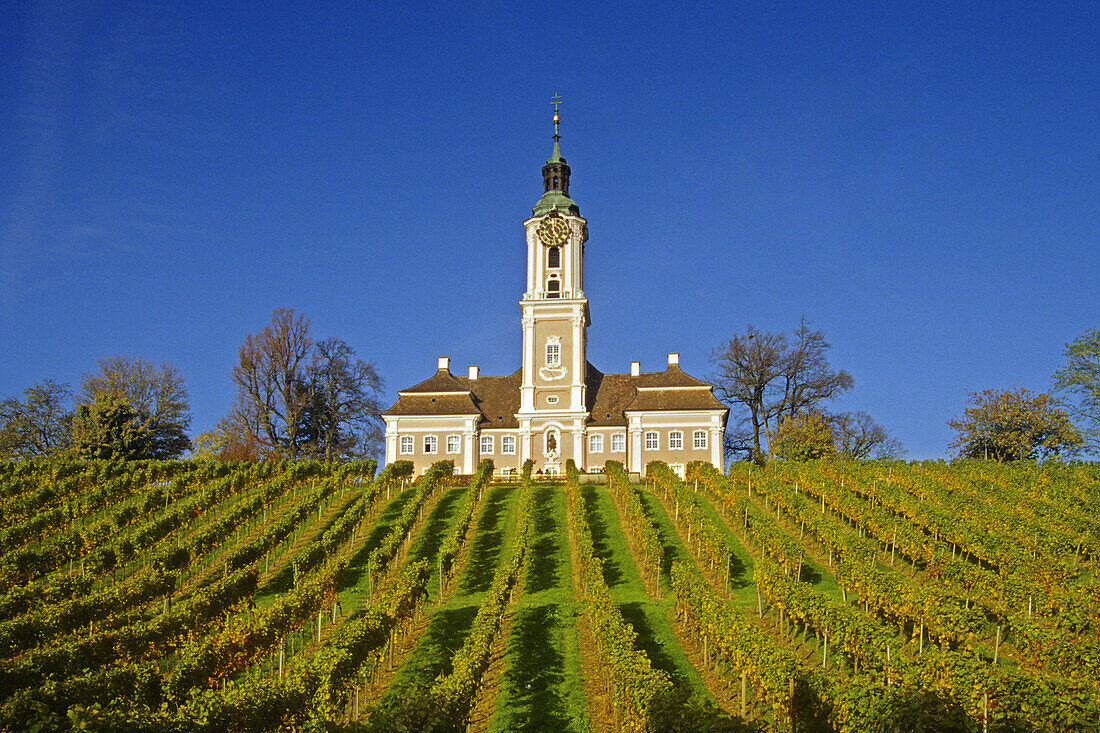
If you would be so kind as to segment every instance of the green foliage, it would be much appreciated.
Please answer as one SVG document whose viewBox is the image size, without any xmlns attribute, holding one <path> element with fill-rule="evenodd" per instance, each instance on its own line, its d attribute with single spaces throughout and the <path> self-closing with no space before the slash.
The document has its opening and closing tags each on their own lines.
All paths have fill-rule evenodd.
<svg viewBox="0 0 1100 733">
<path fill-rule="evenodd" d="M 81 459 L 131 460 L 145 458 L 151 448 L 151 437 L 147 429 L 138 421 L 138 415 L 125 397 L 114 393 L 105 392 L 96 396 L 92 403 L 78 405 L 73 418 L 71 450 L 74 456 Z"/>
<path fill-rule="evenodd" d="M 837 454 L 833 433 L 826 419 L 819 413 L 811 412 L 785 416 L 780 424 L 773 441 L 773 450 L 775 457 L 783 460 L 802 461 L 830 458 Z"/>
<path fill-rule="evenodd" d="M 24 401 L 11 397 L 0 402 L 0 458 L 18 459 L 29 458 L 52 458 L 60 456 L 68 447 L 71 436 L 72 411 L 69 406 L 71 399 L 69 386 L 48 379 L 24 390 Z"/>
<path fill-rule="evenodd" d="M 957 431 L 957 437 L 948 447 L 956 448 L 960 457 L 991 459 L 999 462 L 1073 455 L 1082 445 L 1082 435 L 1071 423 L 1065 410 L 1055 406 L 1048 394 L 1034 394 L 1022 387 L 1015 390 L 1000 390 L 988 389 L 970 394 L 970 407 L 966 408 L 962 417 L 948 421 L 947 425 Z"/>
<path fill-rule="evenodd" d="M 1083 333 L 1066 346 L 1063 355 L 1067 362 L 1054 373 L 1054 391 L 1063 397 L 1062 404 L 1083 428 L 1091 450 L 1100 449 L 1100 329 L 1091 329 Z"/>
</svg>

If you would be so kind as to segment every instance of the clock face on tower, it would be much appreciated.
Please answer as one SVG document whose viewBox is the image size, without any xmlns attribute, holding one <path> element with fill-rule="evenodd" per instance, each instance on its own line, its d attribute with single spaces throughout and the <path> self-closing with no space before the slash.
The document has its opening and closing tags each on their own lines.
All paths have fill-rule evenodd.
<svg viewBox="0 0 1100 733">
<path fill-rule="evenodd" d="M 560 246 L 566 243 L 569 237 L 570 229 L 568 222 L 559 217 L 547 216 L 540 224 L 537 230 L 537 234 L 541 242 L 547 246 Z"/>
</svg>

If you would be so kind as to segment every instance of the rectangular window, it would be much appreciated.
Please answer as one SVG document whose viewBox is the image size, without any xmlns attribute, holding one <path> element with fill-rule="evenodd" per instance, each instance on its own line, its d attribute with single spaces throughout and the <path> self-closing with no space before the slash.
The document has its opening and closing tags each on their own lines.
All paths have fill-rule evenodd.
<svg viewBox="0 0 1100 733">
<path fill-rule="evenodd" d="M 413 436 L 405 435 L 407 436 L 401 436 L 400 441 L 400 453 L 403 455 L 413 454 L 414 450 L 414 440 Z"/>
<path fill-rule="evenodd" d="M 555 367 L 560 365 L 560 344 L 554 343 L 548 343 L 546 346 L 546 366 L 551 367 Z"/>
<path fill-rule="evenodd" d="M 492 454 L 494 450 L 494 438 L 491 436 L 482 436 L 480 439 L 480 452 L 483 454 Z"/>
<path fill-rule="evenodd" d="M 693 433 L 693 447 L 696 449 L 707 449 L 707 433 L 703 430 L 698 430 Z"/>
<path fill-rule="evenodd" d="M 502 454 L 513 455 L 516 453 L 516 438 L 513 436 L 502 436 L 501 449 Z"/>
<path fill-rule="evenodd" d="M 659 446 L 658 432 L 654 431 L 645 432 L 645 450 L 657 450 Z"/>
<path fill-rule="evenodd" d="M 589 453 L 602 453 L 604 444 L 603 435 L 596 434 L 589 436 Z"/>
<path fill-rule="evenodd" d="M 669 434 L 669 449 L 683 449 L 683 431 L 671 431 Z"/>
<path fill-rule="evenodd" d="M 625 452 L 625 434 L 613 434 L 611 437 L 611 452 Z"/>
<path fill-rule="evenodd" d="M 455 435 L 447 436 L 447 454 L 456 454 L 460 453 L 460 436 Z"/>
<path fill-rule="evenodd" d="M 424 454 L 433 454 L 437 453 L 438 447 L 438 441 L 436 436 L 424 436 Z"/>
</svg>

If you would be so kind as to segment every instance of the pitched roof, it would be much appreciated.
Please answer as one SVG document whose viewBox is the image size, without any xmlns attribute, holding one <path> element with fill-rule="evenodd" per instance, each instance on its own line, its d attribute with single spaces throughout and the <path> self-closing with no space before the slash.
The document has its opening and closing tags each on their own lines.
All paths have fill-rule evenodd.
<svg viewBox="0 0 1100 733">
<path fill-rule="evenodd" d="M 682 371 L 678 365 L 671 365 L 663 372 L 645 372 L 635 376 L 628 374 L 605 374 L 586 362 L 587 406 L 590 426 L 626 426 L 625 411 L 697 410 L 728 410 L 726 406 L 714 397 L 710 385 Z M 482 376 L 475 380 L 450 374 L 449 370 L 441 369 L 429 379 L 399 393 L 399 400 L 382 415 L 461 415 L 480 414 L 479 428 L 519 428 L 516 414 L 520 407 L 521 368 L 506 376 Z"/>
<path fill-rule="evenodd" d="M 463 386 L 461 382 L 445 368 L 441 368 L 430 378 L 409 388 L 400 391 L 398 394 L 456 392 L 469 392 L 469 386 Z"/>
<path fill-rule="evenodd" d="M 677 363 L 668 366 L 666 372 L 658 373 L 652 378 L 639 385 L 641 389 L 649 389 L 683 387 L 696 387 L 709 389 L 710 385 L 682 371 Z"/>
<path fill-rule="evenodd" d="M 458 415 L 481 414 L 480 427 L 519 428 L 515 415 L 520 405 L 519 389 L 523 370 L 518 370 L 510 375 L 501 377 L 485 376 L 474 380 L 453 375 L 447 370 L 441 369 L 429 379 L 399 393 L 399 399 L 382 415 Z M 436 398 L 424 393 L 437 393 Z"/>
<path fill-rule="evenodd" d="M 401 395 L 393 405 L 381 414 L 385 415 L 465 415 L 478 414 L 479 411 L 469 393 L 434 396 L 421 394 Z"/>
</svg>

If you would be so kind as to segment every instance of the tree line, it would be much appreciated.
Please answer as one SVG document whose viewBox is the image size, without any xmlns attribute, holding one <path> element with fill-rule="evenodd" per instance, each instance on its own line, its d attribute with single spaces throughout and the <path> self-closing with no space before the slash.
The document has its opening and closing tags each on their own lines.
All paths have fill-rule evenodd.
<svg viewBox="0 0 1100 733">
<path fill-rule="evenodd" d="M 847 371 L 832 368 L 828 358 L 829 343 L 804 317 L 790 337 L 784 333 L 764 332 L 752 325 L 720 346 L 710 357 L 715 370 L 711 379 L 717 397 L 732 409 L 724 443 L 727 458 L 753 461 L 763 466 L 771 459 L 804 460 L 835 457 L 855 460 L 900 458 L 906 453 L 901 442 L 865 412 L 831 412 L 830 403 L 853 387 L 854 379 Z M 946 422 L 957 434 L 948 447 L 956 457 L 1005 461 L 1026 459 L 1035 460 L 1100 452 L 1100 330 L 1087 330 L 1064 348 L 1065 364 L 1054 373 L 1051 393 L 1034 393 L 1022 387 L 1007 389 L 986 388 L 969 393 L 969 402 L 962 415 Z"/>
<path fill-rule="evenodd" d="M 56 458 L 129 460 L 178 458 L 188 452 L 199 459 L 252 460 L 279 458 L 349 459 L 376 456 L 382 439 L 380 398 L 383 383 L 373 363 L 356 358 L 354 349 L 339 337 L 314 340 L 308 318 L 283 307 L 273 313 L 270 325 L 244 339 L 231 374 L 239 393 L 231 410 L 212 430 L 199 433 L 192 442 L 187 433 L 192 419 L 184 379 L 171 364 L 121 355 L 99 358 L 96 371 L 85 376 L 75 394 L 69 384 L 47 379 L 25 389 L 22 396 L 0 400 L 0 459 Z"/>
<path fill-rule="evenodd" d="M 103 459 L 177 458 L 188 452 L 198 459 L 246 460 L 312 458 L 331 461 L 377 456 L 383 447 L 382 380 L 374 363 L 358 358 L 353 348 L 340 338 L 315 339 L 309 319 L 291 309 L 278 308 L 267 325 L 244 338 L 230 376 L 238 392 L 230 411 L 211 429 L 189 439 L 191 414 L 183 378 L 171 364 L 121 355 L 99 358 L 96 371 L 84 376 L 79 391 L 49 378 L 25 389 L 22 396 L 0 400 L 0 459 L 52 458 Z M 901 442 L 867 413 L 834 411 L 830 405 L 855 385 L 851 373 L 831 366 L 825 334 L 804 317 L 792 333 L 762 331 L 753 325 L 724 342 L 711 355 L 713 392 L 731 411 L 724 442 L 726 459 L 756 461 L 840 458 L 853 460 L 901 458 L 906 454 Z M 958 435 L 948 447 L 955 456 L 1003 461 L 1063 457 L 1100 452 L 1100 330 L 1092 329 L 1067 344 L 1050 393 L 1033 393 L 1023 388 L 974 390 L 962 414 L 946 422 Z"/>
</svg>

